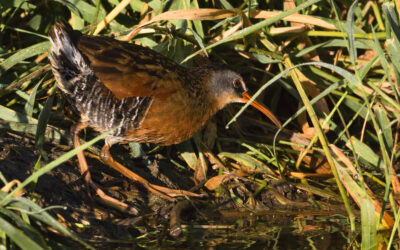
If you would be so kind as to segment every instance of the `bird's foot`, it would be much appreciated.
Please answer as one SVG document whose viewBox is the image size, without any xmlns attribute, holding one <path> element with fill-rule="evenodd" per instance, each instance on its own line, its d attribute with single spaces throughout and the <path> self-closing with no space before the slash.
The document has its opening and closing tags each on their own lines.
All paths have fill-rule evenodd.
<svg viewBox="0 0 400 250">
<path fill-rule="evenodd" d="M 101 153 L 101 157 L 102 161 L 126 177 L 132 180 L 140 183 L 148 190 L 152 193 L 157 195 L 169 201 L 173 202 L 176 200 L 172 197 L 182 196 L 199 197 L 203 197 L 203 195 L 187 191 L 181 190 L 176 190 L 152 184 L 142 177 L 127 168 L 118 162 L 114 160 L 112 156 L 109 151 L 110 146 L 106 143 L 103 147 Z"/>
<path fill-rule="evenodd" d="M 120 211 L 125 212 L 132 214 L 138 214 L 138 210 L 135 208 L 112 197 L 108 195 L 101 189 L 95 184 L 91 177 L 91 174 L 85 157 L 83 151 L 77 152 L 77 156 L 79 163 L 80 171 L 87 186 L 87 190 L 90 197 L 91 195 L 90 188 L 94 190 L 95 193 L 98 197 L 100 201 L 106 205 L 114 208 Z M 86 124 L 80 123 L 71 128 L 71 133 L 75 148 L 79 147 L 81 145 L 79 137 L 79 132 L 86 127 Z"/>
<path fill-rule="evenodd" d="M 93 190 L 97 196 L 98 200 L 105 205 L 109 206 L 118 210 L 122 212 L 128 212 L 126 213 L 137 215 L 139 211 L 135 208 L 123 202 L 108 195 L 101 189 L 91 180 L 87 181 L 86 179 L 86 182 L 88 186 L 88 192 L 90 193 L 89 188 L 93 189 Z"/>
</svg>

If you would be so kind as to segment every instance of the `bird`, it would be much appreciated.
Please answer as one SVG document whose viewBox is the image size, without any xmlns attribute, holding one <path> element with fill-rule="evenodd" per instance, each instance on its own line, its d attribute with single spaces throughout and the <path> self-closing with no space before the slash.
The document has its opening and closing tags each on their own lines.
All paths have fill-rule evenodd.
<svg viewBox="0 0 400 250">
<path fill-rule="evenodd" d="M 71 129 L 72 140 L 75 148 L 80 146 L 79 133 L 86 127 L 99 132 L 112 131 L 106 138 L 100 154 L 102 161 L 131 180 L 141 183 L 149 191 L 169 201 L 175 201 L 175 197 L 182 196 L 200 197 L 200 194 L 182 190 L 175 190 L 153 184 L 113 159 L 109 150 L 112 145 L 133 142 L 166 145 L 177 144 L 189 139 L 218 111 L 231 103 L 247 103 L 251 99 L 243 79 L 238 73 L 221 64 L 210 64 L 188 68 L 181 65 L 149 48 L 109 37 L 85 35 L 71 27 L 68 23 L 60 22 L 52 25 L 49 31 L 49 37 L 51 44 L 49 60 L 58 86 L 73 111 L 81 118 Z M 84 177 L 88 191 L 91 187 L 102 201 L 118 208 L 128 209 L 129 205 L 108 195 L 93 181 L 83 151 L 77 154 L 81 173 Z M 251 105 L 266 115 L 276 126 L 281 127 L 280 122 L 270 110 L 254 100 Z"/>
</svg>

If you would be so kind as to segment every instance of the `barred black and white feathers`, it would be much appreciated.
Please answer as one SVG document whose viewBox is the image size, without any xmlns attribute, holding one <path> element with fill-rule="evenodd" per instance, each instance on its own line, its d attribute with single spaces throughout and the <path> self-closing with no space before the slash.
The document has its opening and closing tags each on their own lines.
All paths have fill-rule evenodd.
<svg viewBox="0 0 400 250">
<path fill-rule="evenodd" d="M 57 23 L 51 27 L 49 34 L 51 44 L 50 60 L 55 77 L 59 85 L 63 92 L 70 94 L 73 88 L 73 85 L 82 78 L 92 76 L 94 75 L 88 64 L 76 46 L 76 42 L 81 35 L 80 32 L 72 30 L 70 26 L 61 23 Z"/>
<path fill-rule="evenodd" d="M 51 51 L 50 60 L 53 72 L 57 82 L 64 95 L 73 108 L 81 117 L 83 122 L 99 131 L 105 131 L 111 129 L 116 129 L 113 136 L 119 137 L 124 134 L 126 130 L 138 128 L 143 117 L 151 102 L 152 97 L 129 97 L 121 99 L 117 98 L 100 80 L 92 69 L 89 61 L 78 48 L 77 44 L 83 35 L 79 32 L 74 30 L 67 24 L 56 23 L 51 29 L 49 33 L 51 44 Z"/>
</svg>

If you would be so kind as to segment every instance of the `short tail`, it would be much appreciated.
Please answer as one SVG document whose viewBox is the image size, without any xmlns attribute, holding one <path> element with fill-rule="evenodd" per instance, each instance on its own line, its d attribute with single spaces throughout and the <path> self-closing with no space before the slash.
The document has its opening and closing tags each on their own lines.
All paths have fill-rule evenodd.
<svg viewBox="0 0 400 250">
<path fill-rule="evenodd" d="M 76 45 L 82 35 L 79 31 L 75 31 L 69 24 L 63 23 L 56 23 L 50 28 L 49 35 L 51 43 L 50 60 L 55 77 L 62 91 L 68 94 L 74 89 L 74 85 L 80 77 L 86 76 L 92 73 L 92 72 L 87 62 L 78 49 Z"/>
</svg>

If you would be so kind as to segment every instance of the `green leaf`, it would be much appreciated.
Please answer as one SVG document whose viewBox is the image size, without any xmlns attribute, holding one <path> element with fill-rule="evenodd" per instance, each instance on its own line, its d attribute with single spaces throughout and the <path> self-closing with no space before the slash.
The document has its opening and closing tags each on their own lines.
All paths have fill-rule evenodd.
<svg viewBox="0 0 400 250">
<path fill-rule="evenodd" d="M 37 130 L 35 138 L 35 144 L 37 148 L 41 149 L 44 141 L 45 133 L 50 116 L 51 112 L 51 108 L 53 104 L 55 90 L 57 89 L 56 85 L 55 85 L 52 90 L 50 96 L 47 100 L 44 106 L 39 115 L 38 122 Z"/>
<path fill-rule="evenodd" d="M 356 203 L 360 204 L 362 199 L 368 199 L 368 194 L 352 177 L 349 173 L 349 171 L 344 167 L 334 158 L 333 159 L 339 175 L 340 181 L 346 186 L 348 193 L 349 191 L 351 196 L 356 202 Z"/>
<path fill-rule="evenodd" d="M 143 2 L 139 0 L 131 0 L 130 3 L 131 8 L 135 11 L 138 12 L 140 12 L 142 10 Z"/>
<path fill-rule="evenodd" d="M 381 167 L 382 161 L 382 159 L 367 145 L 356 138 L 357 137 L 352 136 L 348 142 L 346 144 L 347 147 L 351 149 L 352 148 L 350 143 L 352 143 L 355 152 L 363 159 L 369 163 L 376 167 Z"/>
<path fill-rule="evenodd" d="M 377 249 L 378 244 L 376 238 L 377 238 L 376 221 L 376 217 L 373 203 L 372 202 L 369 198 L 363 198 L 360 205 L 361 207 L 361 234 L 362 240 L 361 245 L 361 249 L 367 250 L 371 249 Z"/>
<path fill-rule="evenodd" d="M 14 197 L 6 198 L 10 196 L 5 193 L 0 191 L 0 201 L 2 202 L 6 201 L 5 205 L 6 204 L 12 205 L 13 209 L 19 210 L 28 214 L 35 219 L 40 221 L 62 233 L 67 236 L 71 237 L 71 238 L 80 243 L 89 249 L 94 249 L 89 245 L 67 229 L 62 225 L 48 213 L 42 208 L 33 202 L 23 197 Z"/>
<path fill-rule="evenodd" d="M 200 39 L 204 39 L 205 35 L 204 34 L 203 24 L 202 21 L 198 20 L 194 20 L 191 22 L 193 22 L 195 29 L 197 32 L 197 34 L 202 38 Z M 195 9 L 199 8 L 199 5 L 197 0 L 193 0 L 193 2 L 191 4 L 191 8 Z"/>
<path fill-rule="evenodd" d="M 96 17 L 96 7 L 84 1 L 76 0 L 70 0 L 71 3 L 76 6 L 77 10 L 78 8 L 83 19 L 89 23 L 97 22 Z M 105 19 L 106 13 L 103 7 L 100 7 L 97 18 L 99 20 Z"/>
<path fill-rule="evenodd" d="M 131 156 L 132 156 L 136 158 L 142 157 L 146 155 L 146 154 L 142 148 L 141 144 L 136 142 L 130 142 L 129 145 L 131 152 Z"/>
<path fill-rule="evenodd" d="M 275 175 L 274 171 L 271 170 L 267 165 L 260 161 L 247 154 L 243 153 L 235 153 L 223 152 L 218 154 L 219 157 L 224 158 L 228 158 L 233 160 L 244 166 L 245 166 L 253 170 L 260 170 L 272 175 Z"/>
<path fill-rule="evenodd" d="M 33 124 L 37 124 L 37 120 L 36 119 L 31 117 L 17 112 L 4 106 L 0 105 L 0 119 L 7 121 L 17 122 L 22 123 Z"/>
<path fill-rule="evenodd" d="M 220 4 L 222 4 L 222 6 L 226 9 L 233 9 L 233 6 L 226 0 L 219 0 Z"/>
<path fill-rule="evenodd" d="M 392 132 L 389 119 L 386 111 L 382 106 L 378 106 L 374 109 L 376 114 L 378 123 L 381 131 L 383 135 L 385 146 L 388 152 L 391 152 L 393 148 L 393 139 Z"/>
<path fill-rule="evenodd" d="M 388 60 L 387 62 L 385 53 L 381 47 L 380 43 L 378 39 L 374 30 L 373 28 L 372 31 L 374 39 L 374 45 L 373 49 L 376 53 L 377 52 L 382 67 L 385 73 L 385 75 L 389 76 L 390 74 L 390 70 L 388 66 Z M 389 77 L 389 81 L 392 89 L 395 94 L 396 100 L 398 100 L 399 99 L 399 95 L 398 88 L 395 87 L 393 82 L 392 77 Z M 396 76 L 397 77 L 396 73 L 398 72 L 397 68 L 390 67 L 393 68 L 393 69 Z"/>
<path fill-rule="evenodd" d="M 398 42 L 399 40 L 400 42 L 400 31 L 399 27 L 398 18 L 395 10 L 392 5 L 388 2 L 387 2 L 382 5 L 382 8 L 387 18 L 395 36 Z"/>
<path fill-rule="evenodd" d="M 9 236 L 12 241 L 22 249 L 30 250 L 34 249 L 38 249 L 38 250 L 43 249 L 45 248 L 43 248 L 31 239 L 21 230 L 17 228 L 7 221 L 0 217 L 0 230 L 4 231 L 5 232 L 7 236 Z"/>
<path fill-rule="evenodd" d="M 194 170 L 196 169 L 197 161 L 197 157 L 195 152 L 194 154 L 194 150 L 192 145 L 190 141 L 188 139 L 187 141 L 183 142 L 178 145 L 177 146 L 180 152 L 182 152 L 180 155 L 189 167 Z"/>
<path fill-rule="evenodd" d="M 342 200 L 342 198 L 337 194 L 330 190 L 327 190 L 316 187 L 311 185 L 300 183 L 291 183 L 298 188 L 322 197 L 326 199 L 333 200 L 339 202 L 343 201 Z"/>
<path fill-rule="evenodd" d="M 6 71 L 18 63 L 26 59 L 43 53 L 47 51 L 50 45 L 49 41 L 45 41 L 45 42 L 38 43 L 29 47 L 20 50 L 11 56 L 6 59 L 5 61 L 0 64 L 0 76 Z"/>
<path fill-rule="evenodd" d="M 7 0 L 0 0 L 0 4 L 4 9 L 8 9 L 12 7 L 15 7 L 20 8 L 24 10 L 29 10 L 31 11 L 35 9 L 36 7 L 34 4 L 25 0 L 11 0 L 13 1 Z"/>
<path fill-rule="evenodd" d="M 33 28 L 31 29 L 38 31 L 40 27 L 43 19 L 42 15 L 38 14 L 38 15 L 33 16 L 29 22 L 27 23 L 28 27 Z"/>
<path fill-rule="evenodd" d="M 25 221 L 19 216 L 10 209 L 2 208 L 0 206 L 0 217 L 7 218 L 7 221 L 23 231 L 26 236 L 30 238 L 38 244 L 42 245 L 43 247 L 47 247 L 42 235 L 41 235 L 39 231 L 35 229 L 35 228 Z M 19 214 L 27 214 L 22 211 L 19 211 L 22 212 Z"/>
<path fill-rule="evenodd" d="M 357 55 L 357 51 L 355 45 L 354 25 L 354 11 L 357 6 L 358 2 L 359 1 L 354 1 L 351 6 L 348 13 L 347 18 L 347 30 L 349 46 L 349 53 L 351 62 L 355 65 L 356 63 Z"/>
<path fill-rule="evenodd" d="M 266 55 L 255 53 L 253 53 L 253 56 L 261 63 L 266 64 L 277 63 L 282 61 L 280 60 L 279 60 L 265 56 Z"/>
<path fill-rule="evenodd" d="M 40 169 L 41 165 L 41 155 L 39 155 L 38 159 L 35 164 L 33 171 L 34 172 L 36 172 Z M 32 184 L 30 189 L 32 193 L 33 192 L 35 191 L 38 180 L 38 179 L 34 180 L 33 179 Z"/>
<path fill-rule="evenodd" d="M 24 107 L 25 113 L 28 116 L 32 117 L 34 106 L 37 90 L 41 83 L 43 82 L 44 78 L 42 78 L 35 86 L 32 90 L 31 94 L 30 94 L 28 99 Z"/>
<path fill-rule="evenodd" d="M 34 135 L 36 135 L 37 129 L 37 120 L 35 124 L 32 124 L 24 123 L 9 121 L 5 121 L 0 119 L 0 128 L 7 129 L 18 132 L 24 133 L 28 133 Z M 57 140 L 61 139 L 61 137 L 65 138 L 69 138 L 68 133 L 65 131 L 61 129 L 48 125 L 45 132 L 45 137 L 51 140 Z"/>
<path fill-rule="evenodd" d="M 85 22 L 83 18 L 73 13 L 71 13 L 72 18 L 71 16 L 72 21 L 71 26 L 72 24 L 73 29 L 78 30 L 82 30 L 84 28 L 85 24 Z"/>
<path fill-rule="evenodd" d="M 189 31 L 191 31 L 194 37 L 201 48 L 205 54 L 206 55 L 208 56 L 207 49 L 206 51 L 202 38 L 193 30 L 194 29 L 188 28 Z"/>
<path fill-rule="evenodd" d="M 400 46 L 398 41 L 394 39 L 391 39 L 386 41 L 386 45 L 389 52 L 389 55 L 393 63 L 393 64 L 400 73 Z"/>
<path fill-rule="evenodd" d="M 362 80 L 366 77 L 368 73 L 374 65 L 376 65 L 378 61 L 378 56 L 375 56 L 375 57 L 371 59 L 364 65 L 363 66 L 363 67 L 359 69 L 359 72 L 361 80 Z"/>
<path fill-rule="evenodd" d="M 313 51 L 319 48 L 339 47 L 347 47 L 346 41 L 345 41 L 342 39 L 334 39 L 330 40 L 317 44 L 311 46 L 303 49 L 298 52 L 297 51 L 296 57 L 300 57 Z M 367 49 L 371 47 L 366 44 L 366 43 L 359 41 L 355 40 L 354 44 L 355 48 L 360 49 Z M 375 43 L 371 43 L 372 46 Z"/>
</svg>

